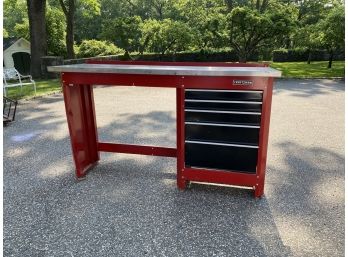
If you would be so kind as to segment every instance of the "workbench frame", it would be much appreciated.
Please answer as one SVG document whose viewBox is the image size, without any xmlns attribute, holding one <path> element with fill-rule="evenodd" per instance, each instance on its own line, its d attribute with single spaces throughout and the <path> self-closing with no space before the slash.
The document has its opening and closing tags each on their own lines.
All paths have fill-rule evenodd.
<svg viewBox="0 0 348 257">
<path fill-rule="evenodd" d="M 204 76 L 156 75 L 128 74 L 62 72 L 61 76 L 66 113 L 76 171 L 77 178 L 84 178 L 88 170 L 97 164 L 100 159 L 100 152 L 109 152 L 172 157 L 177 158 L 177 185 L 179 189 L 185 189 L 190 181 L 232 185 L 250 187 L 254 189 L 256 197 L 261 197 L 264 192 L 264 187 L 267 153 L 273 82 L 273 77 L 262 77 Z M 230 171 L 190 168 L 185 167 L 185 100 L 185 89 L 218 89 L 241 90 L 262 90 L 263 94 L 257 168 L 255 174 L 242 173 L 237 171 Z M 144 146 L 103 142 L 98 141 L 98 134 L 94 102 L 93 89 L 94 85 L 121 86 L 160 87 L 169 88 L 176 88 L 176 117 L 177 137 L 176 148 L 152 146 Z M 90 61 L 87 63 L 100 64 L 119 64 L 187 66 L 205 66 L 246 67 L 265 66 L 255 64 L 211 63 L 169 62 L 103 61 Z M 235 86 L 230 82 L 234 79 L 252 81 L 253 86 Z"/>
</svg>

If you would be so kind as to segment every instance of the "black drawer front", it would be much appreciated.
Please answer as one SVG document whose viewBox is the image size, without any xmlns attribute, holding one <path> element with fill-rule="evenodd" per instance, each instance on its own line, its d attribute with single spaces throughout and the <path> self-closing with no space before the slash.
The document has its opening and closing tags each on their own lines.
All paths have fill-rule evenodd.
<svg viewBox="0 0 348 257">
<path fill-rule="evenodd" d="M 230 127 L 223 126 L 203 125 L 189 124 L 185 124 L 185 134 L 186 140 L 198 140 L 215 142 L 236 143 L 245 144 L 258 145 L 259 137 L 259 128 Z"/>
<path fill-rule="evenodd" d="M 221 123 L 238 124 L 259 125 L 261 120 L 261 115 L 249 114 L 245 114 L 223 113 L 200 112 L 187 111 L 185 113 L 185 120 L 191 122 L 204 122 Z"/>
<path fill-rule="evenodd" d="M 194 91 L 186 90 L 185 93 L 185 98 L 188 99 L 194 99 L 215 100 L 234 100 L 255 101 L 262 101 L 262 92 L 257 91 L 253 92 L 243 92 L 230 90 L 230 91 L 223 90 L 219 91 L 218 90 L 210 91 Z"/>
<path fill-rule="evenodd" d="M 251 103 L 253 104 L 245 103 L 236 103 L 206 102 L 195 102 L 185 101 L 185 108 L 188 109 L 193 109 L 212 110 L 233 111 L 255 112 L 261 112 L 261 104 L 257 104 Z"/>
<path fill-rule="evenodd" d="M 249 173 L 256 173 L 257 158 L 258 150 L 257 148 L 249 148 L 230 146 L 211 145 L 203 144 L 189 143 L 185 143 L 185 166 L 188 167 L 207 168 L 214 169 L 218 169 L 230 171 L 237 171 Z"/>
</svg>

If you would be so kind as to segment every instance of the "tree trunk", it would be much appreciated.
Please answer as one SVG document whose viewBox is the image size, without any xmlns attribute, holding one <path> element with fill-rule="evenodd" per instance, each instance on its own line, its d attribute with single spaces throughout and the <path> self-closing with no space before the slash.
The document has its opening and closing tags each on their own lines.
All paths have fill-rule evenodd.
<svg viewBox="0 0 348 257">
<path fill-rule="evenodd" d="M 41 77 L 41 57 L 47 55 L 47 47 L 46 24 L 45 18 L 46 8 L 46 0 L 27 0 L 27 4 L 29 21 L 30 36 L 31 50 L 31 59 L 30 72 L 33 77 L 37 78 Z"/>
<path fill-rule="evenodd" d="M 240 53 L 238 54 L 239 62 L 243 63 L 246 63 L 247 61 L 247 54 L 245 53 Z"/>
<path fill-rule="evenodd" d="M 260 11 L 260 0 L 256 0 L 256 6 L 255 7 L 257 11 Z"/>
<path fill-rule="evenodd" d="M 311 62 L 311 57 L 312 53 L 310 49 L 308 49 L 308 55 L 307 64 L 310 64 Z"/>
<path fill-rule="evenodd" d="M 231 0 L 224 0 L 227 10 L 227 12 L 230 12 L 233 8 L 233 1 Z"/>
<path fill-rule="evenodd" d="M 69 4 L 67 15 L 67 29 L 66 40 L 67 52 L 67 56 L 70 60 L 71 59 L 75 58 L 74 47 L 74 24 L 75 4 L 75 0 L 69 0 L 68 4 Z"/>
<path fill-rule="evenodd" d="M 128 51 L 129 50 L 126 50 L 124 56 L 123 55 L 124 59 L 124 60 L 129 61 L 127 60 L 131 60 L 131 57 Z"/>
<path fill-rule="evenodd" d="M 67 23 L 66 32 L 66 38 L 67 58 L 71 59 L 75 58 L 74 47 L 74 24 L 75 4 L 75 0 L 68 0 L 68 6 L 65 6 L 65 4 L 63 0 L 59 0 L 62 9 L 66 18 L 66 25 Z"/>
<path fill-rule="evenodd" d="M 328 66 L 327 68 L 332 68 L 333 57 L 334 53 L 333 55 L 333 51 L 331 48 L 329 52 L 330 52 L 330 54 Z"/>
<path fill-rule="evenodd" d="M 263 0 L 262 4 L 260 8 L 260 12 L 262 13 L 266 11 L 266 9 L 268 6 L 268 0 Z"/>
</svg>

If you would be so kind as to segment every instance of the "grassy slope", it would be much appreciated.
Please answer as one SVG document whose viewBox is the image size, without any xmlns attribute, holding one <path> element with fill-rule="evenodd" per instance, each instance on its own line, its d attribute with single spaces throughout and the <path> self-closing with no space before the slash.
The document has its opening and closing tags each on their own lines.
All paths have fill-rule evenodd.
<svg viewBox="0 0 348 257">
<path fill-rule="evenodd" d="M 271 63 L 271 67 L 275 68 L 282 71 L 282 77 L 301 78 L 315 78 L 324 77 L 328 78 L 337 77 L 344 77 L 344 70 L 345 66 L 344 61 L 334 61 L 331 69 L 327 69 L 328 61 L 322 61 L 318 62 L 312 62 L 310 65 L 305 62 L 293 62 L 275 63 Z"/>
<path fill-rule="evenodd" d="M 36 84 L 36 88 L 37 92 L 36 91 L 36 96 L 46 95 L 52 93 L 61 91 L 61 87 L 59 79 L 53 79 L 49 80 L 35 80 Z M 20 87 L 8 88 L 7 91 L 7 96 L 14 99 L 25 98 L 29 98 L 34 96 L 34 90 L 33 85 L 24 85 L 23 88 L 22 95 L 20 91 Z"/>
</svg>

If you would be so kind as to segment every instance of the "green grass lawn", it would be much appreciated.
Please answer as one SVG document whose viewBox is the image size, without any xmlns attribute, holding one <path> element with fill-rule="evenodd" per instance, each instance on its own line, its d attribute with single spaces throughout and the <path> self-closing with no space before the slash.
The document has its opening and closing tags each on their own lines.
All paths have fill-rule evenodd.
<svg viewBox="0 0 348 257">
<path fill-rule="evenodd" d="M 344 73 L 345 65 L 344 61 L 334 61 L 331 69 L 327 69 L 328 61 L 320 61 L 318 62 L 311 62 L 311 64 L 307 64 L 306 62 L 293 62 L 273 63 L 272 62 L 270 66 L 279 70 L 282 71 L 282 77 L 291 78 L 319 78 L 324 77 L 328 78 L 339 77 L 344 77 Z"/>
<path fill-rule="evenodd" d="M 36 95 L 34 94 L 34 90 L 33 85 L 27 85 L 23 86 L 22 94 L 19 87 L 8 88 L 7 91 L 7 95 L 8 97 L 13 99 L 30 98 L 36 96 L 40 96 L 49 94 L 61 91 L 60 79 L 52 79 L 48 80 L 35 80 L 36 84 Z"/>
</svg>

